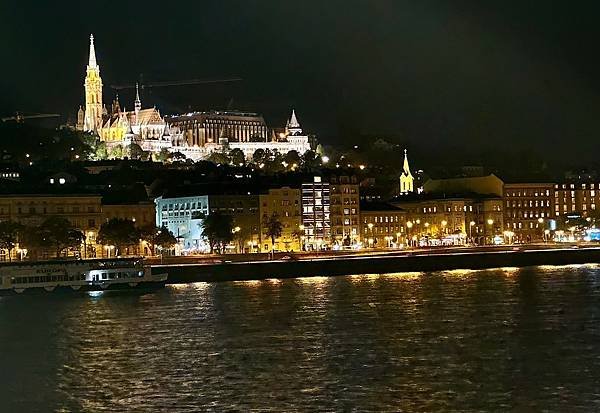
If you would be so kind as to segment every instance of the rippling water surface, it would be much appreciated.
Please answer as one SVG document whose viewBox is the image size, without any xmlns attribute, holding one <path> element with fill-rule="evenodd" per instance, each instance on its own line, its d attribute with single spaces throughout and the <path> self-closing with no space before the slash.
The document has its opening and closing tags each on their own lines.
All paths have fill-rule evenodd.
<svg viewBox="0 0 600 413">
<path fill-rule="evenodd" d="M 321 411 L 599 411 L 600 405 L 600 266 L 571 266 L 430 273 L 416 273 L 183 285 L 148 294 L 34 296 L 0 297 L 0 411 L 105 411 Z"/>
</svg>

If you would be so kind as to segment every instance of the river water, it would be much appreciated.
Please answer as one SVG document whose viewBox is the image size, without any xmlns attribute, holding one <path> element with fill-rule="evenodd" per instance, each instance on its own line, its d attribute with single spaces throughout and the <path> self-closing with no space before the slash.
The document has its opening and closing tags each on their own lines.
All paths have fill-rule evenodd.
<svg viewBox="0 0 600 413">
<path fill-rule="evenodd" d="M 600 266 L 570 266 L 429 273 L 415 273 L 182 285 L 147 294 L 59 295 L 0 297 L 0 412 L 68 411 L 103 412 L 138 411 L 194 412 L 199 411 L 390 411 L 599 411 L 600 403 Z"/>
</svg>

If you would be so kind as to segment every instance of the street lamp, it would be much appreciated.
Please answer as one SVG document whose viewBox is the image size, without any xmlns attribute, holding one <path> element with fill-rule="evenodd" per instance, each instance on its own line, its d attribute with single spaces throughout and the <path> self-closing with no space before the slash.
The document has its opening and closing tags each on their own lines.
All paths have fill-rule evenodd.
<svg viewBox="0 0 600 413">
<path fill-rule="evenodd" d="M 493 239 L 493 228 L 494 220 L 490 218 L 487 221 L 487 223 L 490 227 L 490 240 L 492 243 Z"/>
<path fill-rule="evenodd" d="M 448 223 L 446 220 L 442 220 L 441 222 L 443 233 L 446 234 L 446 227 Z"/>
<path fill-rule="evenodd" d="M 238 253 L 242 252 L 241 239 L 240 241 L 238 233 L 239 234 L 241 230 L 241 227 L 237 226 L 232 229 L 232 233 L 233 233 L 235 238 L 238 238 L 237 240 L 236 247 Z"/>
<path fill-rule="evenodd" d="M 396 245 L 398 249 L 400 246 L 400 238 L 401 234 L 402 233 L 398 232 L 394 235 L 396 235 Z"/>
<path fill-rule="evenodd" d="M 370 234 L 369 243 L 372 248 L 373 244 L 373 230 L 374 224 L 372 223 L 368 223 L 368 225 L 367 225 L 369 229 Z"/>
<path fill-rule="evenodd" d="M 472 230 L 473 226 L 477 225 L 476 224 L 475 221 L 470 221 L 469 226 L 469 236 L 471 244 L 473 242 L 472 237 Z"/>
<path fill-rule="evenodd" d="M 407 238 L 411 240 L 410 244 L 411 242 L 412 244 L 412 238 L 410 238 L 411 232 L 411 228 L 412 230 L 413 225 L 412 221 L 408 221 L 406 224 L 408 230 L 407 237 Z"/>
</svg>

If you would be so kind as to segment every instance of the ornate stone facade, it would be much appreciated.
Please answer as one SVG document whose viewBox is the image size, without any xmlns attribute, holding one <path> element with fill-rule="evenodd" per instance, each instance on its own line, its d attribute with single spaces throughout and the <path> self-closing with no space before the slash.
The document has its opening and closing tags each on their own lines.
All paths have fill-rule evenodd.
<svg viewBox="0 0 600 413">
<path fill-rule="evenodd" d="M 293 110 L 284 132 L 276 133 L 268 128 L 263 117 L 259 114 L 229 111 L 196 112 L 164 118 L 156 108 L 143 109 L 137 85 L 133 111 L 122 110 L 117 95 L 109 111 L 102 101 L 102 82 L 95 52 L 94 38 L 90 35 L 89 60 L 84 84 L 85 92 L 85 108 L 79 107 L 77 129 L 95 134 L 110 147 L 121 146 L 125 148 L 132 144 L 138 144 L 145 152 L 158 153 L 165 149 L 171 152 L 178 152 L 193 160 L 200 160 L 209 156 L 212 152 L 240 148 L 249 159 L 258 148 L 285 153 L 293 150 L 302 155 L 310 149 L 309 138 L 304 133 Z"/>
</svg>

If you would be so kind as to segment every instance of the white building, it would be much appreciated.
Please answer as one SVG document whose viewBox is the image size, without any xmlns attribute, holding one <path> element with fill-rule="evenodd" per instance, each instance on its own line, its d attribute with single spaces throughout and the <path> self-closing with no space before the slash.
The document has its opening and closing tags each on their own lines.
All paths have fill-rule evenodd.
<svg viewBox="0 0 600 413">
<path fill-rule="evenodd" d="M 210 251 L 210 247 L 203 236 L 201 227 L 203 220 L 209 213 L 209 203 L 207 194 L 199 196 L 193 196 L 169 198 L 159 197 L 155 199 L 156 213 L 156 225 L 160 227 L 164 226 L 170 230 L 176 237 L 178 241 L 176 248 L 176 255 L 180 255 L 184 251 L 187 253 L 204 253 Z"/>
<path fill-rule="evenodd" d="M 178 134 L 178 144 L 172 148 L 172 152 L 181 152 L 188 158 L 195 160 L 207 158 L 212 152 L 219 152 L 226 150 L 240 149 L 247 159 L 251 159 L 256 150 L 261 149 L 285 154 L 291 151 L 296 151 L 301 155 L 311 149 L 308 136 L 304 134 L 293 110 L 292 115 L 287 123 L 285 131 L 279 134 L 269 133 L 263 117 L 255 113 L 231 112 L 198 112 L 177 116 L 167 119 L 172 129 L 176 129 Z"/>
</svg>

